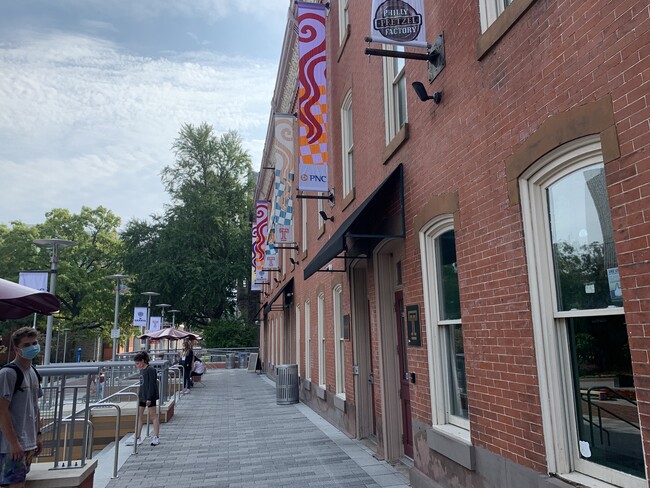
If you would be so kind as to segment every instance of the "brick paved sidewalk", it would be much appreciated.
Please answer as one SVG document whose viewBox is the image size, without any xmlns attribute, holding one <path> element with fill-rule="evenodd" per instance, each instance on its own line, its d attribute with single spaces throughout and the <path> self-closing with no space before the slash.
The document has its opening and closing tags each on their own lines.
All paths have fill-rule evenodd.
<svg viewBox="0 0 650 488">
<path fill-rule="evenodd" d="M 401 488 L 409 486 L 407 480 L 387 463 L 376 460 L 362 444 L 345 436 L 304 405 L 277 405 L 274 384 L 264 377 L 247 371 L 248 370 L 208 370 L 203 378 L 206 388 L 196 388 L 178 404 L 172 422 L 161 425 L 160 445 L 152 447 L 149 439 L 144 442 L 137 455 L 131 455 L 119 471 L 119 478 L 110 481 L 107 488 L 177 488 L 294 487 L 298 488 L 327 487 L 390 487 Z"/>
</svg>

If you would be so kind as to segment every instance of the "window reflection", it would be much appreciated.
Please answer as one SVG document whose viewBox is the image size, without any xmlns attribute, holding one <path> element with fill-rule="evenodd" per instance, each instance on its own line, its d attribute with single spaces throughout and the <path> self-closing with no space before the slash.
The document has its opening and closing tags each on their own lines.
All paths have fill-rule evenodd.
<svg viewBox="0 0 650 488">
<path fill-rule="evenodd" d="M 603 165 L 597 164 L 576 171 L 561 179 L 548 188 L 547 192 L 557 299 L 559 311 L 596 309 L 622 305 L 622 295 L 614 246 L 613 233 Z"/>
<path fill-rule="evenodd" d="M 574 383 L 578 416 L 578 436 L 583 445 L 580 450 L 583 457 L 597 463 L 641 477 L 645 476 L 644 461 L 629 344 L 623 315 L 576 318 L 569 320 L 569 333 L 574 371 Z"/>
</svg>

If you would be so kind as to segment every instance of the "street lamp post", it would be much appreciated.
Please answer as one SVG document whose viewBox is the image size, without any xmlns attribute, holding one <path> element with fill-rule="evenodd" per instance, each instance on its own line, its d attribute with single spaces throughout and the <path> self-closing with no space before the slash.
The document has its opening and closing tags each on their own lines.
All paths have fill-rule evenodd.
<svg viewBox="0 0 650 488">
<path fill-rule="evenodd" d="M 169 304 L 164 303 L 162 304 L 157 304 L 156 306 L 161 308 L 161 328 L 164 328 L 165 324 L 164 316 L 165 312 L 165 308 L 171 307 L 171 305 Z"/>
<path fill-rule="evenodd" d="M 147 310 L 147 325 L 146 327 L 147 331 L 150 330 L 150 318 L 151 300 L 153 296 L 158 296 L 161 294 L 156 292 L 149 291 L 147 292 L 142 292 L 141 294 L 146 296 L 148 297 Z M 145 344 L 145 348 L 148 352 L 149 346 L 149 340 L 147 337 Z M 142 350 L 142 345 L 141 348 Z"/>
<path fill-rule="evenodd" d="M 51 257 L 51 266 L 49 292 L 54 295 L 56 291 L 56 284 L 58 265 L 58 252 L 59 248 L 73 246 L 78 242 L 54 238 L 50 239 L 38 239 L 33 241 L 37 246 L 51 248 L 52 252 Z M 53 319 L 53 315 L 48 315 L 47 319 L 46 338 L 44 358 L 44 365 L 49 365 L 51 356 L 52 335 Z"/>
<path fill-rule="evenodd" d="M 63 357 L 63 363 L 67 362 L 66 361 L 67 340 L 67 334 L 70 329 L 69 328 L 65 328 L 63 329 L 64 333 L 64 338 Z"/>
<path fill-rule="evenodd" d="M 111 332 L 111 336 L 113 340 L 112 361 L 116 361 L 117 341 L 120 335 L 118 324 L 119 310 L 119 290 L 120 284 L 122 279 L 128 278 L 128 275 L 120 274 L 115 274 L 107 276 L 108 279 L 115 280 L 116 284 L 115 291 L 115 301 L 114 322 L 114 326 Z"/>
<path fill-rule="evenodd" d="M 175 315 L 180 312 L 180 310 L 174 309 L 173 309 L 168 312 L 172 313 L 172 328 L 175 328 Z"/>
</svg>

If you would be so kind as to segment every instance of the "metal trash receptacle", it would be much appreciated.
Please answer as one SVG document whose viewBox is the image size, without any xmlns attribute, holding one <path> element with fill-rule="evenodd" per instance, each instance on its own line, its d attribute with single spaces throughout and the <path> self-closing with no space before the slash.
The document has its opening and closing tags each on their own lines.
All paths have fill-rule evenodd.
<svg viewBox="0 0 650 488">
<path fill-rule="evenodd" d="M 226 356 L 226 369 L 234 369 L 235 365 L 236 353 L 227 353 Z"/>
<path fill-rule="evenodd" d="M 299 403 L 299 383 L 298 368 L 296 364 L 287 364 L 285 365 L 278 365 L 276 368 L 277 375 L 276 382 L 276 396 L 278 405 L 285 405 Z"/>
</svg>

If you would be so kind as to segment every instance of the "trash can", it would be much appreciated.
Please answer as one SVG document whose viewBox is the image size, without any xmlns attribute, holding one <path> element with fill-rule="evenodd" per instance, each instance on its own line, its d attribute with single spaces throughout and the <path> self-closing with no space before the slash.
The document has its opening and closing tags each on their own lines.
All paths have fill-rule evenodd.
<svg viewBox="0 0 650 488">
<path fill-rule="evenodd" d="M 234 369 L 235 367 L 236 353 L 227 353 L 226 356 L 226 369 Z"/>
<path fill-rule="evenodd" d="M 276 382 L 276 397 L 278 405 L 285 405 L 299 403 L 299 383 L 298 368 L 296 364 L 287 364 L 285 365 L 278 365 L 276 368 L 277 375 Z"/>
</svg>

